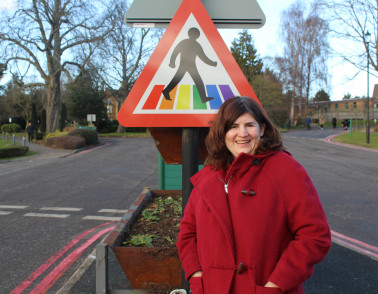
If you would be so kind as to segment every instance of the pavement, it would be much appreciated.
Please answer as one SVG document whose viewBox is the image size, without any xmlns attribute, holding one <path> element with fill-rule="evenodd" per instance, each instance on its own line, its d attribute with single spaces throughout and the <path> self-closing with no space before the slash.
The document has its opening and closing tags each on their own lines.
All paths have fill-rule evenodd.
<svg viewBox="0 0 378 294">
<path fill-rule="evenodd" d="M 35 143 L 26 142 L 26 146 L 28 146 L 30 151 L 38 152 L 35 155 L 26 157 L 0 161 L 0 175 L 5 173 L 10 170 L 14 171 L 20 168 L 30 168 L 36 165 L 41 165 L 50 160 L 56 158 L 63 158 L 86 150 L 87 148 L 76 150 L 69 150 L 55 149 Z M 94 261 L 87 267 L 82 269 L 83 271 L 78 278 L 79 280 L 74 281 L 76 277 L 72 277 L 66 284 L 68 291 L 58 292 L 61 293 L 78 293 L 82 294 L 87 293 L 94 293 L 96 281 L 94 281 L 94 277 L 96 277 L 96 265 Z M 148 292 L 139 290 L 135 290 L 131 287 L 111 250 L 109 250 L 109 278 L 110 288 L 123 289 L 122 292 L 118 292 L 116 293 L 135 294 L 143 294 Z M 328 143 L 335 144 L 335 143 L 330 136 L 323 140 Z M 337 143 L 346 147 L 356 148 L 356 146 L 347 144 Z M 93 259 L 95 252 L 92 252 L 87 259 Z M 16 138 L 17 142 L 22 144 L 22 137 L 20 138 Z M 376 150 L 368 149 L 366 150 L 377 152 Z M 80 274 L 81 267 L 77 270 Z M 374 268 L 375 264 L 370 266 Z M 293 130 L 291 134 L 295 133 Z M 311 280 L 309 283 L 311 287 Z"/>
</svg>

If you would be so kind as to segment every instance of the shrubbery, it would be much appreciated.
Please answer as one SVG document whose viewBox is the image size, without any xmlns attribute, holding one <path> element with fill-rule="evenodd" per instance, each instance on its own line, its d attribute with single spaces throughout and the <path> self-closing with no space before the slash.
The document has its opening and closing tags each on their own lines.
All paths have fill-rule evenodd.
<svg viewBox="0 0 378 294">
<path fill-rule="evenodd" d="M 47 139 L 55 137 L 61 137 L 66 136 L 70 133 L 66 132 L 63 132 L 57 131 L 53 133 L 48 133 L 45 138 L 45 141 L 47 141 Z"/>
<path fill-rule="evenodd" d="M 74 149 L 78 149 L 86 146 L 85 140 L 83 137 L 77 136 L 73 136 L 67 135 L 69 136 L 59 137 L 51 137 L 46 139 L 46 141 L 45 145 L 49 147 L 63 149 L 69 149 L 73 150 Z"/>
<path fill-rule="evenodd" d="M 77 136 L 82 137 L 85 139 L 85 143 L 88 145 L 93 145 L 98 144 L 98 135 L 96 131 L 85 129 L 76 129 L 74 130 L 67 135 L 72 136 Z"/>
<path fill-rule="evenodd" d="M 99 133 L 109 133 L 116 132 L 119 124 L 117 120 L 111 120 L 113 121 L 107 120 L 103 120 L 95 123 L 97 129 Z"/>
<path fill-rule="evenodd" d="M 43 140 L 45 135 L 45 133 L 39 132 L 35 132 L 36 140 Z"/>
<path fill-rule="evenodd" d="M 15 133 L 21 131 L 21 126 L 19 124 L 13 123 L 11 124 L 5 124 L 1 126 L 1 130 L 2 132 Z"/>
<path fill-rule="evenodd" d="M 9 158 L 21 156 L 25 155 L 29 150 L 30 149 L 26 146 L 9 146 L 11 147 L 1 148 L 0 149 L 0 158 Z"/>
<path fill-rule="evenodd" d="M 126 127 L 126 132 L 137 133 L 145 133 L 147 129 L 146 127 Z"/>
</svg>

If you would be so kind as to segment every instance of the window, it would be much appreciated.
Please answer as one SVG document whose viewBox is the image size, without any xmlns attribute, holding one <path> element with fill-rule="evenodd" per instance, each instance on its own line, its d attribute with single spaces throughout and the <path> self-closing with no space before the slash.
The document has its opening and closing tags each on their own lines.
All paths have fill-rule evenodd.
<svg viewBox="0 0 378 294">
<path fill-rule="evenodd" d="M 347 103 L 345 103 L 345 109 L 349 109 L 349 104 Z"/>
<path fill-rule="evenodd" d="M 338 109 L 338 103 L 335 104 L 335 109 Z"/>
<path fill-rule="evenodd" d="M 355 102 L 353 102 L 353 108 L 356 109 L 357 107 L 357 103 Z"/>
</svg>

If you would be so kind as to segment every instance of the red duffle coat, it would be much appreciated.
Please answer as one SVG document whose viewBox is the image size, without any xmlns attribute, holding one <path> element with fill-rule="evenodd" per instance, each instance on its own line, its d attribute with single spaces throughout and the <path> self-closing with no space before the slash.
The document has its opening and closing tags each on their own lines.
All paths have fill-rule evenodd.
<svg viewBox="0 0 378 294">
<path fill-rule="evenodd" d="M 190 278 L 193 294 L 248 294 L 278 293 L 303 294 L 303 282 L 312 275 L 314 265 L 322 260 L 328 252 L 331 243 L 329 226 L 317 193 L 306 171 L 291 155 L 283 151 L 274 151 L 261 155 L 240 154 L 226 172 L 205 167 L 191 178 L 194 187 L 181 222 L 177 245 L 180 257 L 187 280 L 195 271 L 202 271 L 202 279 Z M 262 287 L 269 281 L 277 285 L 280 289 Z"/>
</svg>

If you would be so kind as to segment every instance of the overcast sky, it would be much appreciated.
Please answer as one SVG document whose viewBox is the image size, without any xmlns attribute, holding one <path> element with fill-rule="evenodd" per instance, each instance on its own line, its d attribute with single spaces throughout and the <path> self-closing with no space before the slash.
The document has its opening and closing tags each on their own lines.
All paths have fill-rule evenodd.
<svg viewBox="0 0 378 294">
<path fill-rule="evenodd" d="M 291 4 L 295 2 L 295 0 L 257 0 L 266 17 L 266 23 L 262 28 L 250 31 L 255 40 L 255 45 L 261 57 L 269 56 L 274 57 L 280 55 L 282 52 L 278 34 L 280 22 L 281 12 L 289 8 Z M 329 93 L 331 97 L 331 100 L 341 100 L 345 94 L 350 93 L 352 97 L 359 96 L 367 96 L 367 72 L 361 72 L 357 77 L 353 78 L 357 71 L 357 69 L 351 65 L 338 59 L 331 59 L 329 62 L 329 72 L 331 76 Z M 219 31 L 229 48 L 234 37 L 238 37 L 238 30 L 232 30 L 223 29 Z M 369 97 L 371 97 L 373 92 L 374 84 L 378 83 L 378 79 L 370 75 Z M 337 40 L 330 40 L 331 45 L 335 45 Z M 303 1 L 306 3 L 310 4 L 310 1 Z M 351 46 L 356 46 L 355 44 L 351 44 Z M 361 43 L 359 46 L 363 46 Z"/>
</svg>

